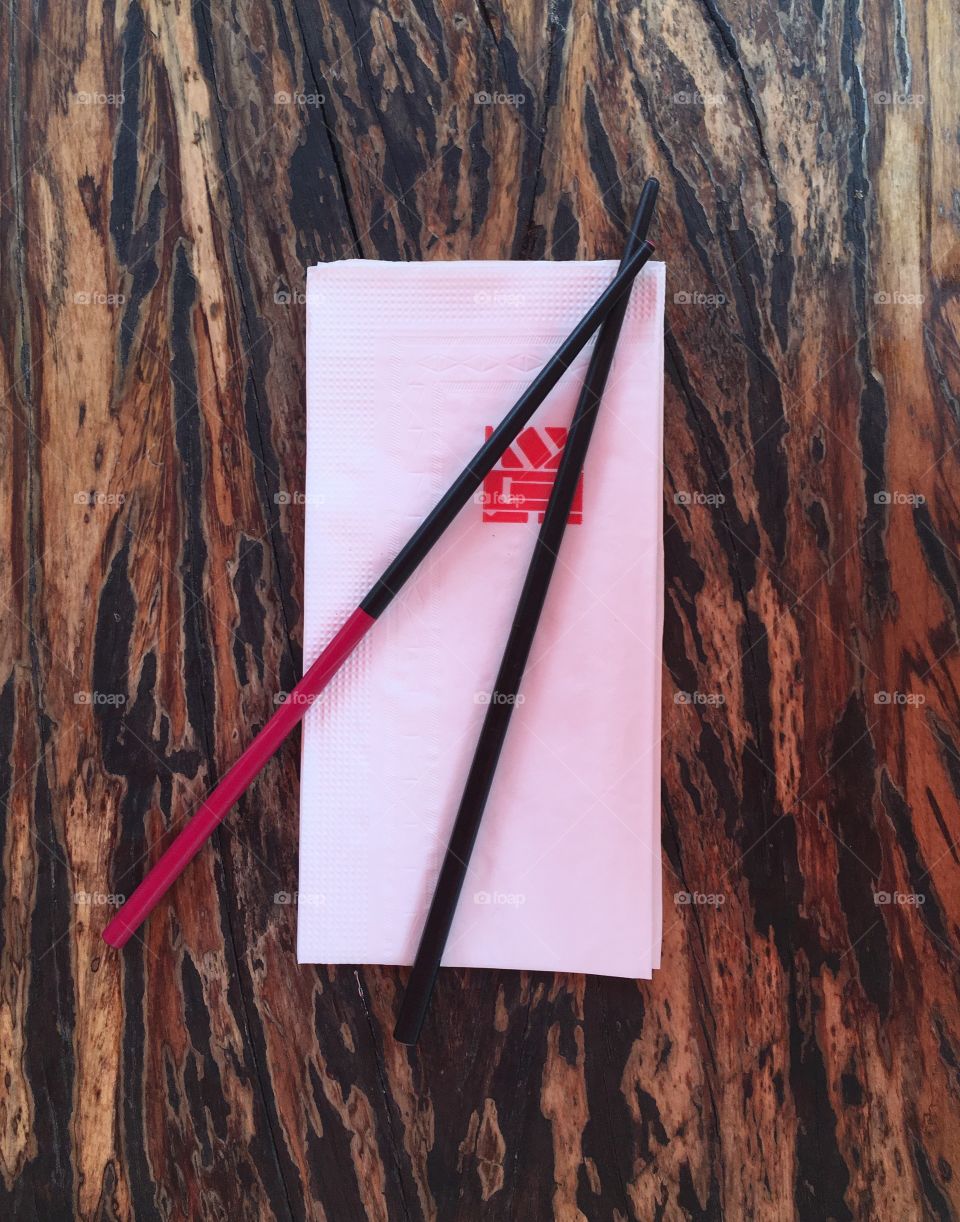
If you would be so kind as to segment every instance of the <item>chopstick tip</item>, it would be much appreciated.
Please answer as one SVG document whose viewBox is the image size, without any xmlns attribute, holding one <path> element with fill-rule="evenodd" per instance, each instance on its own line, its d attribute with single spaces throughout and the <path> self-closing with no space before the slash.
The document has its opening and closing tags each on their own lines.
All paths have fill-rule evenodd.
<svg viewBox="0 0 960 1222">
<path fill-rule="evenodd" d="M 109 946 L 115 949 L 121 949 L 131 937 L 132 930 L 128 929 L 125 924 L 118 922 L 116 917 L 107 924 L 101 935 L 103 941 Z"/>
</svg>

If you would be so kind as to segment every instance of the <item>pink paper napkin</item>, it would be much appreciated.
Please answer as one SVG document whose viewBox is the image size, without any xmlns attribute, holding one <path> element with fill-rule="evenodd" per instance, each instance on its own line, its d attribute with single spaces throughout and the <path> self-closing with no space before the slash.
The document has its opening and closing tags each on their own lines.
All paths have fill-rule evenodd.
<svg viewBox="0 0 960 1222">
<path fill-rule="evenodd" d="M 444 964 L 646 976 L 660 963 L 661 919 L 659 795 L 662 586 L 661 512 L 663 264 L 648 264 L 635 285 L 579 491 L 444 958 Z M 411 964 L 552 480 L 590 349 L 567 374 L 484 485 L 305 719 L 302 762 L 298 961 Z M 415 527 L 615 272 L 614 262 L 400 262 L 345 261 L 312 267 L 308 273 L 305 665 L 309 665 Z"/>
</svg>

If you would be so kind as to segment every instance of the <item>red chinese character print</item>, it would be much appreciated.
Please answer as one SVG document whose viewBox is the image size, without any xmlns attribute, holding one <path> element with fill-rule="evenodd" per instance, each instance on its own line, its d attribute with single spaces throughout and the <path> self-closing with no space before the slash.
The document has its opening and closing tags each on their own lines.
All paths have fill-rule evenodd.
<svg viewBox="0 0 960 1222">
<path fill-rule="evenodd" d="M 537 514 L 537 521 L 542 522 L 567 435 L 567 428 L 552 426 L 538 428 L 529 425 L 503 454 L 498 465 L 485 478 L 481 495 L 483 523 L 527 523 L 531 514 Z M 582 523 L 583 475 L 581 471 L 568 521 L 572 525 Z M 484 434 L 488 439 L 494 429 L 488 425 Z"/>
</svg>

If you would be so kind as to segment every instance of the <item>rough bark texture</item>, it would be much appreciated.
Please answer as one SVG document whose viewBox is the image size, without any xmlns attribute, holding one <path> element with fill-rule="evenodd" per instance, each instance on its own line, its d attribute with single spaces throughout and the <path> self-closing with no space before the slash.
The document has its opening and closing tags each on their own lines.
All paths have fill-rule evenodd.
<svg viewBox="0 0 960 1222">
<path fill-rule="evenodd" d="M 960 730 L 958 463 L 960 457 L 958 19 L 948 2 L 630 3 L 313 0 L 143 0 L 114 4 L 38 2 L 4 7 L 0 27 L 0 394 L 0 1212 L 13 1218 L 638 1219 L 906 1219 L 960 1217 Z M 304 266 L 323 258 L 616 257 L 644 174 L 663 181 L 656 237 L 669 269 L 665 456 L 664 967 L 652 983 L 486 972 L 446 972 L 419 1052 L 391 1040 L 401 971 L 297 969 L 293 909 L 273 897 L 296 889 L 297 741 L 289 742 L 137 941 L 118 955 L 99 941 L 111 910 L 98 893 L 122 893 L 267 716 L 300 668 L 302 509 L 276 494 L 303 486 Z M 678 904 L 677 891 L 723 902 Z"/>
</svg>

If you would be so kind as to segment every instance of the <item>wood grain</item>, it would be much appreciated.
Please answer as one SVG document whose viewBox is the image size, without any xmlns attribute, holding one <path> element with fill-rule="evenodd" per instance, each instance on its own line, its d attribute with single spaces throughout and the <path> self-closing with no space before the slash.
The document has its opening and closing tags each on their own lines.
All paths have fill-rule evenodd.
<svg viewBox="0 0 960 1222">
<path fill-rule="evenodd" d="M 295 0 L 152 0 L 102 7 L 80 1 L 2 8 L 0 190 L 0 803 L 0 1197 L 10 1218 L 610 1219 L 913 1219 L 960 1217 L 960 739 L 958 711 L 960 352 L 957 13 L 943 0 L 874 6 L 818 0 L 783 6 L 692 0 L 653 4 Z M 301 664 L 302 510 L 282 493 L 303 488 L 304 267 L 331 258 L 616 257 L 644 174 L 663 181 L 657 239 L 669 272 L 665 442 L 664 967 L 651 983 L 490 972 L 445 972 L 421 1049 L 403 1050 L 390 1037 L 402 971 L 296 968 L 293 907 L 274 898 L 296 890 L 297 742 L 288 743 L 136 944 L 117 956 L 99 941 L 112 907 L 289 688 Z"/>
</svg>

